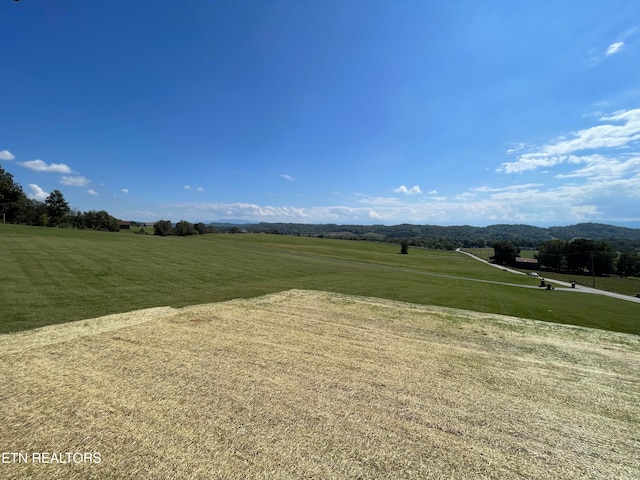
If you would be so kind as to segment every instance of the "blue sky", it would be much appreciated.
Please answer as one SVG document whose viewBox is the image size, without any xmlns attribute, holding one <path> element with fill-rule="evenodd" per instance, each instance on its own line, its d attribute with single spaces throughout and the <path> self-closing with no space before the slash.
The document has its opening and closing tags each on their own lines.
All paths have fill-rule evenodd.
<svg viewBox="0 0 640 480">
<path fill-rule="evenodd" d="M 103 209 L 122 219 L 212 221 L 231 218 L 251 221 L 316 223 L 478 225 L 521 223 L 543 226 L 595 221 L 640 228 L 640 1 L 450 1 L 170 1 L 0 0 L 1 41 L 0 110 L 0 162 L 34 199 L 59 188 L 74 209 Z"/>
</svg>

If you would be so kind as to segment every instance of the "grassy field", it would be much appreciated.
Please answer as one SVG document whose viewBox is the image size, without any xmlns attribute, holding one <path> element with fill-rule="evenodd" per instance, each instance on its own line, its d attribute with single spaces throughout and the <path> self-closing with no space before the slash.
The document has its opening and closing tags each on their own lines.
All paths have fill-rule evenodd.
<svg viewBox="0 0 640 480">
<path fill-rule="evenodd" d="M 637 456 L 640 446 L 640 342 L 637 336 L 500 316 L 322 292 L 294 290 L 260 297 L 176 309 L 159 308 L 0 336 L 0 451 L 22 453 L 27 461 L 0 464 L 1 478 L 62 479 L 173 478 L 196 479 L 390 478 L 581 479 L 640 478 Z M 56 464 L 33 462 L 33 452 L 86 452 L 99 454 L 100 463 Z"/>
<path fill-rule="evenodd" d="M 254 296 L 296 288 L 310 289 L 377 297 L 428 305 L 438 305 L 640 334 L 638 318 L 639 305 L 599 296 L 512 286 L 506 284 L 538 285 L 537 280 L 506 273 L 456 253 L 410 249 L 409 255 L 398 255 L 399 246 L 380 243 L 255 234 L 215 234 L 192 237 L 165 237 L 3 225 L 0 229 L 0 249 L 2 256 L 0 275 L 0 333 L 15 332 L 31 328 L 158 306 L 178 307 Z"/>
<path fill-rule="evenodd" d="M 633 277 L 627 278 L 622 278 L 618 276 L 613 276 L 609 277 L 595 277 L 595 287 L 602 290 L 619 293 L 626 295 L 634 296 L 640 292 L 640 278 Z M 559 280 L 568 282 L 575 281 L 579 285 L 593 287 L 594 279 L 589 275 L 574 275 L 543 271 L 539 274 L 546 278 Z M 465 251 L 485 260 L 489 261 L 489 259 L 494 253 L 493 248 L 464 248 Z M 527 258 L 531 258 L 538 252 L 535 250 L 522 250 L 521 256 Z M 526 273 L 527 270 L 520 270 Z"/>
</svg>

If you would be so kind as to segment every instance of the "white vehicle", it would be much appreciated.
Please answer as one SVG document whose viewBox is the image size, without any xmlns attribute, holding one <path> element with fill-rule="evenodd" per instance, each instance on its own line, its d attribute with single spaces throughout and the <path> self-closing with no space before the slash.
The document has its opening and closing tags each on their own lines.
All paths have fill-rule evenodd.
<svg viewBox="0 0 640 480">
<path fill-rule="evenodd" d="M 536 272 L 531 272 L 530 271 L 529 276 L 536 278 L 540 277 L 538 276 L 540 275 Z"/>
</svg>

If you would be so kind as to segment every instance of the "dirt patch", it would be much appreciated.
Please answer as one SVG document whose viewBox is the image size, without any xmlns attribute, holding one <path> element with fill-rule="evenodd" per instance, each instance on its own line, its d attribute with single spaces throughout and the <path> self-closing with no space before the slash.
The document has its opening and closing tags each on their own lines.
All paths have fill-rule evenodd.
<svg viewBox="0 0 640 480">
<path fill-rule="evenodd" d="M 635 336 L 479 313 L 327 293 L 294 290 L 257 298 L 183 308 L 150 310 L 41 329 L 0 338 L 0 440 L 0 452 L 99 452 L 101 461 L 62 464 L 19 462 L 0 463 L 0 476 L 8 478 L 618 478 L 640 478 L 637 456 L 640 446 L 640 338 Z"/>
</svg>

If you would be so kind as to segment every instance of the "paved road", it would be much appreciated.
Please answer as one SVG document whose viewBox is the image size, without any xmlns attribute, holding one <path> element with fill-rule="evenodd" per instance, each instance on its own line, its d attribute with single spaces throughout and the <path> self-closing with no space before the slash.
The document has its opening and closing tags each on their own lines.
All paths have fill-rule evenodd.
<svg viewBox="0 0 640 480">
<path fill-rule="evenodd" d="M 578 285 L 574 288 L 571 288 L 571 283 L 559 280 L 547 279 L 545 277 L 545 281 L 564 287 L 565 288 L 555 288 L 556 290 L 577 292 L 578 293 L 586 293 L 602 295 L 637 303 L 640 303 L 640 298 L 597 289 Z M 498 265 L 493 264 L 468 252 L 464 252 L 459 248 L 455 250 L 459 253 L 467 255 L 479 261 L 496 268 L 512 273 L 522 275 L 526 275 L 525 273 Z M 533 287 L 537 289 L 542 287 Z"/>
</svg>

